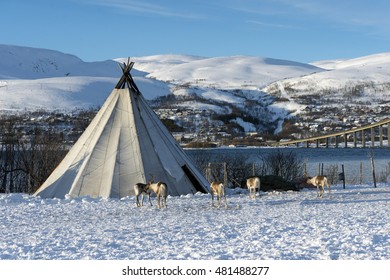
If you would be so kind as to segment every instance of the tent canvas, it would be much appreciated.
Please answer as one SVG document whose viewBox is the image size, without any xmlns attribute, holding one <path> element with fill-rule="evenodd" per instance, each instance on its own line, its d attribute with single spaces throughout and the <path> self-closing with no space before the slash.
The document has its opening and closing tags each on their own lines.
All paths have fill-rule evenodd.
<svg viewBox="0 0 390 280">
<path fill-rule="evenodd" d="M 165 182 L 168 186 L 168 195 L 176 195 L 189 194 L 199 192 L 208 192 L 208 182 L 198 170 L 155 113 L 149 106 L 134 82 L 130 72 L 134 62 L 121 65 L 123 75 L 93 120 L 59 165 L 35 193 L 35 195 L 45 198 L 59 198 L 84 196 L 121 198 L 134 195 L 133 185 L 140 182 L 144 183 L 152 178 L 156 181 Z"/>
</svg>

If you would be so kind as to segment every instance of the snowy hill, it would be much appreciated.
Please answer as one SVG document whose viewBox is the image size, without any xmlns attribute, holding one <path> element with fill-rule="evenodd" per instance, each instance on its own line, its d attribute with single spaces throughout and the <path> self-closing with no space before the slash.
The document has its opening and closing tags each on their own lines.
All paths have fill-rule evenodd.
<svg viewBox="0 0 390 280">
<path fill-rule="evenodd" d="M 158 55 L 142 57 L 131 57 L 135 64 L 132 74 L 138 86 L 147 99 L 151 100 L 155 109 L 174 108 L 191 111 L 189 119 L 198 119 L 197 128 L 202 123 L 210 122 L 213 115 L 230 115 L 223 125 L 234 125 L 233 131 L 242 128 L 246 131 L 257 131 L 280 132 L 285 119 L 292 117 L 303 118 L 310 115 L 308 109 L 315 105 L 319 115 L 327 114 L 325 108 L 341 104 L 357 106 L 378 106 L 384 110 L 390 100 L 390 53 L 382 53 L 360 58 L 346 60 L 320 61 L 309 64 L 269 58 L 244 56 L 218 57 L 211 58 L 186 55 Z M 85 62 L 75 56 L 51 50 L 4 45 L 0 46 L 0 111 L 45 109 L 71 111 L 78 108 L 98 107 L 102 104 L 115 85 L 121 74 L 116 62 L 123 62 L 128 58 L 120 58 L 99 62 Z M 167 115 L 181 126 L 189 121 L 174 115 Z M 203 120 L 197 117 L 204 115 Z"/>
<path fill-rule="evenodd" d="M 71 111 L 78 108 L 80 109 L 100 106 L 112 90 L 121 75 L 120 69 L 115 61 L 111 60 L 99 62 L 85 62 L 75 56 L 55 51 L 42 49 L 14 46 L 0 45 L 0 99 L 0 111 L 19 110 L 35 110 L 39 109 Z M 160 94 L 168 94 L 168 89 L 159 82 L 152 82 L 142 77 L 143 73 L 133 69 L 132 73 L 140 87 L 151 93 L 150 98 L 155 98 L 156 89 Z"/>
<path fill-rule="evenodd" d="M 22 47 L 16 46 L 0 45 L 0 54 L 1 58 L 0 65 L 0 79 L 34 79 L 58 77 L 75 76 L 109 77 L 117 77 L 118 67 L 113 61 L 95 62 L 84 62 L 76 56 L 62 53 L 57 51 L 33 48 Z"/>
<path fill-rule="evenodd" d="M 241 118 L 234 118 L 229 121 L 240 126 L 246 131 L 265 130 L 275 131 L 280 123 L 279 119 L 284 119 L 289 114 L 289 110 L 276 108 L 272 106 L 274 98 L 264 93 L 262 89 L 272 82 L 293 77 L 301 77 L 326 70 L 315 66 L 297 62 L 267 58 L 243 56 L 221 57 L 208 58 L 191 56 L 158 55 L 154 56 L 134 58 L 136 68 L 147 73 L 146 78 L 166 82 L 172 84 L 171 93 L 181 101 L 175 106 L 190 108 L 194 110 L 201 110 L 218 114 L 231 114 L 238 109 L 244 117 L 260 119 L 260 123 L 249 123 Z M 124 58 L 116 61 L 124 61 Z"/>
<path fill-rule="evenodd" d="M 350 126 L 365 124 L 388 117 L 388 113 L 390 98 L 390 53 L 383 53 L 359 58 L 346 60 L 324 61 L 315 62 L 312 64 L 328 70 L 301 77 L 296 77 L 275 82 L 270 84 L 262 90 L 270 95 L 280 97 L 281 101 L 273 105 L 282 108 L 291 108 L 292 115 L 297 115 L 301 118 L 307 116 L 306 129 L 311 124 L 318 122 L 324 118 L 328 120 L 326 124 L 322 123 L 322 127 L 334 125 L 339 126 L 341 122 L 348 120 Z"/>
<path fill-rule="evenodd" d="M 158 56 L 139 58 L 135 58 L 136 68 L 148 72 L 147 77 L 176 83 L 195 83 L 198 85 L 218 88 L 221 89 L 235 89 L 240 88 L 259 89 L 275 81 L 287 78 L 297 77 L 324 71 L 324 70 L 312 65 L 289 61 L 267 58 L 243 56 L 222 57 L 208 58 L 179 56 L 174 63 L 165 56 Z M 167 61 L 169 67 L 161 67 L 161 61 Z"/>
<path fill-rule="evenodd" d="M 306 77 L 298 79 L 292 79 L 288 82 L 304 84 L 305 82 L 313 87 L 329 88 L 331 87 L 335 88 L 344 86 L 352 83 L 357 84 L 364 82 L 373 83 L 374 86 L 390 82 L 390 53 L 384 53 L 353 59 L 338 61 L 323 63 L 320 62 L 312 64 L 333 70 L 314 74 L 309 77 Z"/>
</svg>

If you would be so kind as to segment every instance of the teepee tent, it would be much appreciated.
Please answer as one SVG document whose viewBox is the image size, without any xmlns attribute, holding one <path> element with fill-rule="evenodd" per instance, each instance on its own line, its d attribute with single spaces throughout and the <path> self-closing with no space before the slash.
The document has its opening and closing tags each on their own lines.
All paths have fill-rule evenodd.
<svg viewBox="0 0 390 280">
<path fill-rule="evenodd" d="M 134 195 L 133 185 L 140 182 L 145 183 L 151 179 L 164 182 L 168 185 L 168 194 L 172 196 L 200 192 L 208 192 L 208 182 L 196 168 L 148 104 L 137 87 L 130 73 L 134 63 L 128 63 L 121 66 L 123 74 L 118 83 L 90 124 L 59 165 L 34 195 L 46 198 L 57 198 L 85 196 L 119 198 Z"/>
</svg>

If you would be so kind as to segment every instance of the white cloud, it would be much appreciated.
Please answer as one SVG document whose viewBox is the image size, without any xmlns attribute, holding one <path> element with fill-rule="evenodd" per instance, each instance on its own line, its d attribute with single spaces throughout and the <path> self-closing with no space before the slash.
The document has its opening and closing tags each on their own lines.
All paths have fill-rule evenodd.
<svg viewBox="0 0 390 280">
<path fill-rule="evenodd" d="M 175 17 L 191 19 L 197 19 L 202 17 L 196 14 L 191 13 L 187 11 L 181 11 L 175 7 L 164 5 L 157 4 L 152 1 L 141 0 L 143 1 L 135 0 L 87 0 L 84 2 L 90 5 L 102 6 L 119 10 L 123 12 L 136 13 L 140 13 L 160 16 L 169 17 Z"/>
<path fill-rule="evenodd" d="M 254 24 L 261 26 L 273 28 L 288 29 L 297 29 L 297 27 L 292 25 L 281 24 L 275 23 L 270 23 L 254 20 L 249 20 L 246 22 Z"/>
</svg>

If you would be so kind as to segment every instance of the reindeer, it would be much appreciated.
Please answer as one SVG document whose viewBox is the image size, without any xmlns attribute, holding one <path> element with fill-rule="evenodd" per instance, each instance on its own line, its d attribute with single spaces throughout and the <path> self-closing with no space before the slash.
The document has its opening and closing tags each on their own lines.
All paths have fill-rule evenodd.
<svg viewBox="0 0 390 280">
<path fill-rule="evenodd" d="M 157 194 L 158 208 L 161 208 L 161 206 L 166 208 L 166 200 L 167 196 L 168 188 L 166 184 L 162 182 L 153 183 L 153 181 L 149 181 L 146 185 L 145 190 L 148 191 L 152 191 Z M 160 200 L 162 197 L 162 205 L 160 205 Z"/>
<path fill-rule="evenodd" d="M 329 190 L 329 195 L 331 195 L 331 189 L 330 185 L 326 176 L 323 176 L 319 175 L 312 178 L 308 178 L 307 181 L 308 184 L 310 184 L 314 185 L 317 189 L 317 196 L 321 197 L 322 199 L 324 191 L 324 187 L 327 186 Z M 319 188 L 321 187 L 320 194 L 319 192 Z"/>
<path fill-rule="evenodd" d="M 214 206 L 214 195 L 217 195 L 218 201 L 218 208 L 220 208 L 221 204 L 221 198 L 223 195 L 225 202 L 225 208 L 229 207 L 228 206 L 226 198 L 225 189 L 223 183 L 219 182 L 212 182 L 210 186 L 210 190 L 212 198 L 212 206 Z"/>
<path fill-rule="evenodd" d="M 134 190 L 136 198 L 136 203 L 137 207 L 143 206 L 144 196 L 144 195 L 148 195 L 150 204 L 152 206 L 150 195 L 151 195 L 151 190 L 146 190 L 146 188 L 147 184 L 141 183 L 136 183 L 134 186 Z M 141 194 L 142 198 L 141 203 L 139 201 L 139 197 Z"/>
<path fill-rule="evenodd" d="M 249 191 L 249 197 L 255 199 L 256 197 L 256 189 L 258 189 L 260 193 L 260 183 L 261 185 L 260 178 L 258 177 L 251 177 L 246 180 L 246 184 Z"/>
</svg>

